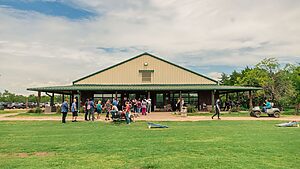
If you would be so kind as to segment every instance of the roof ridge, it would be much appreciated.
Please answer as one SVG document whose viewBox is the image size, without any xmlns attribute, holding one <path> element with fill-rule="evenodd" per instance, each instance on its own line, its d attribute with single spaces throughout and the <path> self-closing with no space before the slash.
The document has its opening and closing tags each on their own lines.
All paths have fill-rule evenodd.
<svg viewBox="0 0 300 169">
<path fill-rule="evenodd" d="M 147 55 L 159 60 L 167 63 L 172 65 L 189 72 L 197 75 L 210 80 L 217 83 L 219 82 L 216 80 L 201 74 L 196 72 L 183 67 L 176 64 L 168 61 L 159 57 L 156 56 L 147 52 L 143 52 L 145 53 L 142 53 L 138 55 L 121 62 L 106 68 L 101 70 L 88 75 L 74 81 L 73 80 L 73 84 L 77 82 L 92 76 L 105 71 L 120 65 L 128 62 L 135 59 L 140 57 L 144 55 Z"/>
</svg>

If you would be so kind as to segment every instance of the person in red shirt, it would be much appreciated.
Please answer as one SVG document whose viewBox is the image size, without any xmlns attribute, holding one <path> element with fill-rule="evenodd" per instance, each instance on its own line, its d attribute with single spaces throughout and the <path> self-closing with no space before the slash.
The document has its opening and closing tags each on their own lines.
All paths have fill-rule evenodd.
<svg viewBox="0 0 300 169">
<path fill-rule="evenodd" d="M 127 102 L 126 101 L 126 106 L 125 110 L 126 114 L 125 115 L 127 125 L 128 124 L 130 124 L 130 120 L 131 110 L 130 104 Z"/>
</svg>

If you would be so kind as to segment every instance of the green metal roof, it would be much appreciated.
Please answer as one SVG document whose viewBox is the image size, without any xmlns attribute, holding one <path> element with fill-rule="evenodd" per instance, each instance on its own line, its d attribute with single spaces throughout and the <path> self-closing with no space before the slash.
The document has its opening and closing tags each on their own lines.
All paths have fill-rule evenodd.
<svg viewBox="0 0 300 169">
<path fill-rule="evenodd" d="M 244 91 L 255 90 L 259 90 L 263 89 L 259 87 L 254 87 L 234 86 L 214 85 L 192 84 L 132 84 L 108 85 L 110 84 L 102 85 L 96 85 L 91 84 L 87 85 L 78 85 L 60 86 L 42 87 L 30 88 L 26 89 L 31 91 L 52 92 L 57 92 L 84 91 L 164 91 L 168 90 L 173 91 L 188 90 L 192 91 L 203 90 L 208 90 L 229 91 Z"/>
<path fill-rule="evenodd" d="M 77 80 L 73 81 L 73 84 L 87 78 L 100 73 L 113 68 L 120 65 L 135 59 L 140 57 L 144 55 L 146 55 L 150 56 L 159 60 L 167 63 L 184 70 L 192 73 L 205 78 L 210 80 L 216 83 L 218 83 L 218 81 L 211 78 L 195 72 L 180 66 L 171 62 L 167 61 L 163 59 L 153 55 L 146 52 L 144 53 L 143 53 L 134 57 L 124 61 L 112 66 L 102 70 L 96 72 L 81 78 Z"/>
</svg>

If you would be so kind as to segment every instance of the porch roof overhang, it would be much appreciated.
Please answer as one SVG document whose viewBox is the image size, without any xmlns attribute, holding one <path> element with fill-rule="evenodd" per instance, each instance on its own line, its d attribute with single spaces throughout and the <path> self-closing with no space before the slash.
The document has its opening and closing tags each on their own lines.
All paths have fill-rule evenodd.
<svg viewBox="0 0 300 169">
<path fill-rule="evenodd" d="M 36 91 L 54 93 L 60 93 L 64 94 L 71 93 L 75 93 L 79 91 L 186 91 L 202 91 L 206 90 L 210 91 L 215 90 L 217 91 L 226 93 L 227 92 L 236 92 L 256 90 L 262 90 L 262 88 L 261 87 L 257 87 L 235 86 L 216 85 L 194 84 L 100 84 L 102 85 L 94 84 L 86 84 L 84 85 L 75 85 L 61 86 L 39 87 L 33 88 L 29 88 L 26 90 L 32 91 Z"/>
</svg>

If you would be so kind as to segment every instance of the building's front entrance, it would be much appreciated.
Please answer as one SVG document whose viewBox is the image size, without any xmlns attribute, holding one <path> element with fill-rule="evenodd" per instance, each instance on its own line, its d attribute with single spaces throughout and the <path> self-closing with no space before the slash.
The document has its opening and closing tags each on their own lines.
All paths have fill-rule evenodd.
<svg viewBox="0 0 300 169">
<path fill-rule="evenodd" d="M 116 91 L 110 91 L 112 92 L 99 93 L 101 92 L 96 92 L 92 95 L 95 101 L 100 100 L 105 103 L 109 98 L 111 100 L 116 97 L 123 104 L 125 100 L 140 99 L 147 99 L 149 95 L 151 99 L 151 107 L 152 111 L 170 111 L 175 109 L 175 106 L 177 102 L 180 97 L 183 99 L 186 106 L 194 106 L 197 108 L 203 103 L 208 104 L 211 99 L 210 94 L 209 92 L 198 92 L 188 91 L 184 92 L 174 91 L 155 91 L 157 92 L 150 91 L 152 92 L 144 91 L 120 91 L 114 92 Z M 88 92 L 91 93 L 93 92 Z"/>
</svg>

